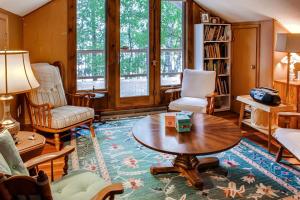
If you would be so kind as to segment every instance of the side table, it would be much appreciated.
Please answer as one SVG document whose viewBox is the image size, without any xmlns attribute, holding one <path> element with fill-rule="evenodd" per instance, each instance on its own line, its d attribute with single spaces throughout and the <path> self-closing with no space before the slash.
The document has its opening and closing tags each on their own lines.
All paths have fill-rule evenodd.
<svg viewBox="0 0 300 200">
<path fill-rule="evenodd" d="M 273 129 L 272 128 L 273 117 L 279 112 L 289 111 L 293 111 L 295 106 L 291 105 L 287 105 L 281 104 L 278 106 L 271 106 L 262 104 L 258 102 L 254 101 L 250 95 L 243 95 L 237 97 L 237 101 L 241 102 L 240 114 L 239 119 L 239 128 L 243 124 L 247 125 L 253 128 L 262 133 L 266 134 L 268 137 L 268 151 L 270 152 L 272 136 Z M 267 113 L 268 113 L 268 128 L 265 130 L 252 125 L 251 120 L 249 119 L 244 119 L 245 105 L 249 105 L 254 108 L 259 109 Z"/>
<path fill-rule="evenodd" d="M 19 151 L 21 157 L 24 162 L 25 162 L 30 159 L 35 157 L 41 155 L 42 152 L 44 148 L 46 141 L 45 137 L 37 133 L 28 131 L 19 131 L 17 135 L 18 142 L 16 145 L 16 146 Z M 34 140 L 29 139 L 33 134 L 34 136 Z"/>
</svg>

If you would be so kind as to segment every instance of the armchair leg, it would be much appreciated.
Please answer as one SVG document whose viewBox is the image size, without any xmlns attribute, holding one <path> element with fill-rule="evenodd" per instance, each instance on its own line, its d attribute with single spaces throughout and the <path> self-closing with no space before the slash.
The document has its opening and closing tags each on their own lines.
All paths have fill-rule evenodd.
<svg viewBox="0 0 300 200">
<path fill-rule="evenodd" d="M 280 147 L 277 153 L 276 158 L 276 162 L 280 162 L 280 160 L 281 160 L 284 148 L 285 147 L 281 146 Z"/>
<path fill-rule="evenodd" d="M 54 136 L 54 142 L 56 150 L 59 151 L 60 149 L 60 138 L 58 133 L 55 133 Z"/>
<path fill-rule="evenodd" d="M 92 137 L 95 137 L 95 132 L 93 124 L 93 121 L 91 121 L 89 125 L 89 127 L 91 134 Z"/>
</svg>

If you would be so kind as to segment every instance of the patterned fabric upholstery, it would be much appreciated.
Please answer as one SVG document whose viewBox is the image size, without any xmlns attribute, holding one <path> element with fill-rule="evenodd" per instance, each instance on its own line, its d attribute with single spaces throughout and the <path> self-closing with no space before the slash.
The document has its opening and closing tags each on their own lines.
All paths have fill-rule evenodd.
<svg viewBox="0 0 300 200">
<path fill-rule="evenodd" d="M 51 128 L 58 129 L 64 128 L 75 124 L 89 119 L 94 118 L 94 109 L 86 107 L 70 106 L 66 105 L 68 106 L 64 106 L 52 109 L 51 111 L 52 117 Z"/>
<path fill-rule="evenodd" d="M 103 179 L 99 177 L 95 174 L 89 171 L 83 170 L 77 170 L 79 171 L 75 171 L 68 175 L 64 176 L 61 180 L 53 182 L 51 185 L 51 189 L 53 197 L 54 200 L 87 200 L 91 199 L 102 189 L 106 186 L 108 185 Z"/>
<path fill-rule="evenodd" d="M 67 105 L 67 102 L 59 70 L 57 67 L 50 65 L 47 63 L 39 63 L 37 64 L 32 64 L 32 68 L 35 75 L 37 79 L 40 84 L 39 88 L 29 93 L 29 97 L 32 102 L 38 105 L 49 103 L 54 107 L 58 107 L 62 106 Z"/>
<path fill-rule="evenodd" d="M 16 147 L 12 137 L 8 130 L 4 130 L 0 135 L 0 153 L 1 157 L 0 162 L 1 162 L 0 166 L 0 172 L 10 175 L 26 175 L 28 176 L 29 174 L 26 167 L 25 167 L 23 162 Z"/>
</svg>

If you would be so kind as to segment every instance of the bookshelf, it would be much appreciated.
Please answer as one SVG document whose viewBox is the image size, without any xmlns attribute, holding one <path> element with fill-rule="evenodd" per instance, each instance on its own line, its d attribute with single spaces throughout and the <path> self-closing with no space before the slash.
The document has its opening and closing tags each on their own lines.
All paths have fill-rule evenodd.
<svg viewBox="0 0 300 200">
<path fill-rule="evenodd" d="M 195 32 L 194 49 L 195 55 L 194 57 L 195 69 L 212 71 L 216 71 L 217 76 L 216 81 L 216 90 L 217 94 L 215 112 L 230 110 L 231 96 L 231 24 L 218 24 L 206 23 L 204 24 L 195 24 Z"/>
</svg>

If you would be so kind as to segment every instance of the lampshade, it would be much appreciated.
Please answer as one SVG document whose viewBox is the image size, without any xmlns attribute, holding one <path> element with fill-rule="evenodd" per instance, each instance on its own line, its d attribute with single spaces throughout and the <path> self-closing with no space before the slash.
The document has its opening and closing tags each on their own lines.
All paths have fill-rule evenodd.
<svg viewBox="0 0 300 200">
<path fill-rule="evenodd" d="M 31 68 L 29 57 L 29 51 L 0 51 L 0 95 L 16 94 L 20 93 L 24 93 L 40 86 L 34 75 Z"/>
<path fill-rule="evenodd" d="M 279 52 L 295 53 L 299 53 L 300 51 L 300 33 L 278 33 L 277 35 L 276 46 L 275 50 Z"/>
</svg>

